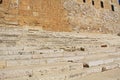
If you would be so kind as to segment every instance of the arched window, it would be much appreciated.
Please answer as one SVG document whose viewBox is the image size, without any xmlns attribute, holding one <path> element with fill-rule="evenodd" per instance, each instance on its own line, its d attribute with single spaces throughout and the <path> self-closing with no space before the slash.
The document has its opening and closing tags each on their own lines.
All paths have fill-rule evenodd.
<svg viewBox="0 0 120 80">
<path fill-rule="evenodd" d="M 120 0 L 118 0 L 119 6 L 120 4 Z"/>
<path fill-rule="evenodd" d="M 2 0 L 0 0 L 0 4 L 2 4 Z"/>
<path fill-rule="evenodd" d="M 94 5 L 94 0 L 92 0 L 92 5 Z"/>
<path fill-rule="evenodd" d="M 113 11 L 115 11 L 114 6 L 115 5 L 111 5 L 112 12 Z"/>
<path fill-rule="evenodd" d="M 100 1 L 101 5 L 101 8 L 104 8 L 104 4 L 103 1 Z"/>
<path fill-rule="evenodd" d="M 84 4 L 86 1 L 87 0 L 83 0 Z"/>
</svg>

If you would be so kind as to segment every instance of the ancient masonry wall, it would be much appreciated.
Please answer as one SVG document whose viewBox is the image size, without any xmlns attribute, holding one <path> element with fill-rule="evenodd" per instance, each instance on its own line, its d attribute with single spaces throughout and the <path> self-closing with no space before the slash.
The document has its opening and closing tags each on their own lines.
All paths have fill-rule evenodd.
<svg viewBox="0 0 120 80">
<path fill-rule="evenodd" d="M 23 25 L 35 26 L 39 26 L 46 30 L 59 31 L 75 31 L 80 32 L 84 31 L 89 32 L 95 32 L 114 33 L 119 33 L 120 29 L 120 1 L 118 0 L 33 0 L 0 0 L 0 23 L 3 24 L 11 24 L 25 26 Z"/>
</svg>

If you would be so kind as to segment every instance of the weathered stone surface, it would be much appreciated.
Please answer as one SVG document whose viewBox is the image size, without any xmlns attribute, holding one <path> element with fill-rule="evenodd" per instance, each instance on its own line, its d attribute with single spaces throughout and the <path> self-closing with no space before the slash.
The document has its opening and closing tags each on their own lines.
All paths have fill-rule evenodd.
<svg viewBox="0 0 120 80">
<path fill-rule="evenodd" d="M 0 69 L 2 69 L 6 67 L 6 61 L 0 61 Z"/>
<path fill-rule="evenodd" d="M 115 63 L 112 63 L 108 64 L 104 66 L 103 65 L 102 71 L 110 70 L 113 69 L 118 68 L 119 65 Z"/>
<path fill-rule="evenodd" d="M 120 16 L 119 10 L 120 10 L 119 6 L 119 2 L 117 0 L 112 2 L 113 1 L 104 0 L 103 2 L 104 8 L 102 8 L 100 1 L 94 1 L 94 5 L 93 5 L 91 0 L 86 0 L 88 1 L 84 2 L 81 0 L 52 0 L 48 1 L 40 0 L 41 1 L 35 0 L 34 1 L 28 0 L 24 1 L 20 0 L 6 0 L 1 4 L 0 5 L 0 12 L 1 20 L 0 22 L 5 24 L 20 25 L 25 26 L 23 25 L 35 26 L 39 26 L 41 29 L 41 27 L 46 30 L 55 31 L 74 31 L 81 32 L 79 31 L 91 32 L 110 33 L 119 33 Z M 114 11 L 111 6 L 111 5 L 113 5 Z"/>
<path fill-rule="evenodd" d="M 10 25 L 12 26 L 5 27 L 2 25 L 0 25 L 0 80 L 52 80 L 78 80 L 85 76 L 89 75 L 96 72 L 101 73 L 104 68 L 105 72 L 107 70 L 112 70 L 116 68 L 120 67 L 120 62 L 119 64 L 120 58 L 120 54 L 118 48 L 119 46 L 120 48 L 120 37 L 114 35 L 108 34 L 100 34 L 86 33 L 66 32 L 57 32 L 45 31 L 38 28 L 28 28 L 30 27 L 20 28 L 21 27 Z M 27 3 L 24 4 L 27 5 Z"/>
<path fill-rule="evenodd" d="M 12 78 L 19 77 L 32 75 L 32 70 L 31 69 L 27 69 L 21 70 L 17 69 L 19 70 L 1 70 L 0 73 L 0 79 L 3 80 L 8 78 Z"/>
</svg>

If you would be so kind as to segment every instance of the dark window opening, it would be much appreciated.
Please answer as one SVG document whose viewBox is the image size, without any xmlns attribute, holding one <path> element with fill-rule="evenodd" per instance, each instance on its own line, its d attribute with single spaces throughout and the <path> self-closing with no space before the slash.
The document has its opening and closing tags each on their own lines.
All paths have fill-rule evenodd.
<svg viewBox="0 0 120 80">
<path fill-rule="evenodd" d="M 104 4 L 102 0 L 100 3 L 101 3 L 101 8 L 104 8 Z"/>
<path fill-rule="evenodd" d="M 83 0 L 84 4 L 86 1 L 87 0 Z"/>
<path fill-rule="evenodd" d="M 116 11 L 114 9 L 114 5 L 111 5 L 111 6 L 112 11 Z"/>
<path fill-rule="evenodd" d="M 120 0 L 118 0 L 119 6 L 120 4 Z"/>
<path fill-rule="evenodd" d="M 0 4 L 2 4 L 2 0 L 0 0 Z"/>
<path fill-rule="evenodd" d="M 92 0 L 92 5 L 94 5 L 94 0 Z"/>
</svg>

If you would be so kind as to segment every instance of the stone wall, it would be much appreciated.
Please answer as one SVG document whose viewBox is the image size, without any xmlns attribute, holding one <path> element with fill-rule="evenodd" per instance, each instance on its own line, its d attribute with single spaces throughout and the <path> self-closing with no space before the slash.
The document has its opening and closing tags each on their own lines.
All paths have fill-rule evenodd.
<svg viewBox="0 0 120 80">
<path fill-rule="evenodd" d="M 117 0 L 99 0 L 95 1 L 89 0 L 46 0 L 23 0 L 2 0 L 2 3 L 0 3 L 0 23 L 11 24 L 25 26 L 23 25 L 35 26 L 39 26 L 46 30 L 59 31 L 75 31 L 80 32 L 84 31 L 89 32 L 115 33 L 119 33 L 120 29 L 120 10 L 119 1 Z M 102 5 L 103 2 L 103 7 Z"/>
<path fill-rule="evenodd" d="M 79 31 L 96 32 L 96 31 L 101 32 L 109 33 L 110 32 L 116 32 L 118 28 L 119 31 L 120 29 L 119 25 L 120 23 L 120 13 L 118 3 L 116 4 L 113 3 L 115 2 L 111 2 L 111 4 L 110 2 L 109 0 L 109 5 L 107 1 L 108 0 L 104 1 L 103 0 L 103 4 L 104 8 L 101 7 L 101 4 L 98 5 L 95 1 L 92 5 L 92 1 L 91 3 L 88 1 L 87 1 L 84 3 L 80 2 L 80 0 L 67 0 L 64 4 L 65 9 L 68 11 L 68 19 L 72 27 L 76 32 L 76 29 L 79 33 Z M 114 9 L 111 8 L 111 5 L 113 5 Z M 101 1 L 96 1 L 99 2 Z"/>
</svg>

